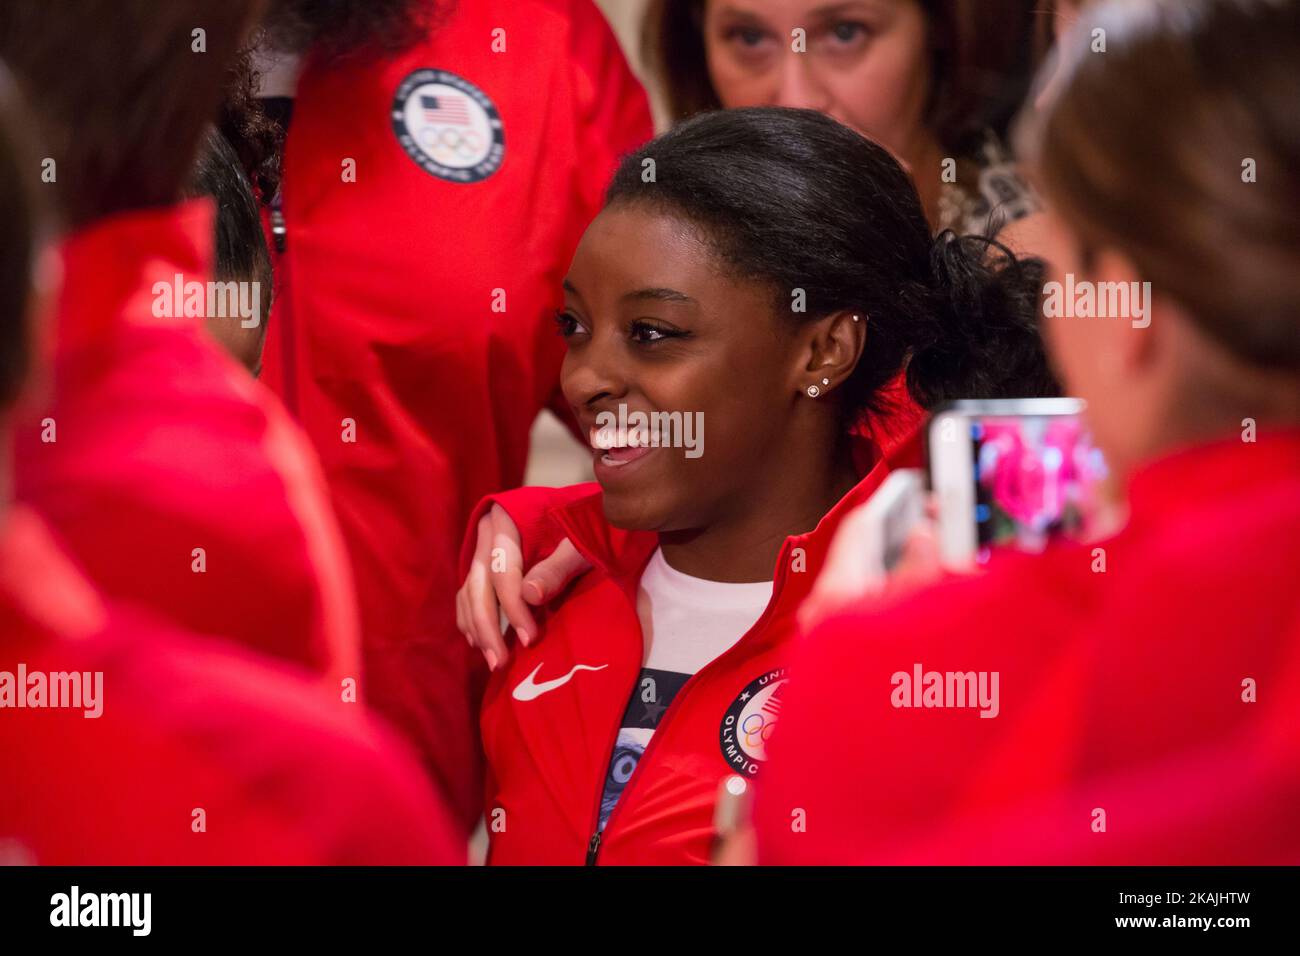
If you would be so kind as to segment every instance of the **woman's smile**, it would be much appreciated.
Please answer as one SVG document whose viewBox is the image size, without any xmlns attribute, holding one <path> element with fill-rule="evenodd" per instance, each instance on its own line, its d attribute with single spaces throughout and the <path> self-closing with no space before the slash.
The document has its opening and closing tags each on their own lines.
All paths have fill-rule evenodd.
<svg viewBox="0 0 1300 956">
<path fill-rule="evenodd" d="M 626 469 L 645 458 L 658 449 L 657 436 L 642 428 L 621 429 L 616 427 L 593 427 L 589 428 L 589 440 L 593 454 L 593 467 L 598 481 L 604 486 L 609 482 L 623 480 L 631 475 Z"/>
</svg>

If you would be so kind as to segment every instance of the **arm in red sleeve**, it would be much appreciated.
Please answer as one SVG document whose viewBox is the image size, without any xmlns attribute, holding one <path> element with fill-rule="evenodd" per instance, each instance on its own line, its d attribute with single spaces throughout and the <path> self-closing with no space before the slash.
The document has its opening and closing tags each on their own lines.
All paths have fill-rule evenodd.
<svg viewBox="0 0 1300 956">
<path fill-rule="evenodd" d="M 550 519 L 550 511 L 600 492 L 600 486 L 594 481 L 560 488 L 538 487 L 524 487 L 483 497 L 472 511 L 461 548 L 458 577 L 462 583 L 468 574 L 477 544 L 477 528 L 479 520 L 488 513 L 494 504 L 502 507 L 514 522 L 519 531 L 521 548 L 525 570 L 540 560 L 550 555 L 565 536 L 559 525 Z"/>
</svg>

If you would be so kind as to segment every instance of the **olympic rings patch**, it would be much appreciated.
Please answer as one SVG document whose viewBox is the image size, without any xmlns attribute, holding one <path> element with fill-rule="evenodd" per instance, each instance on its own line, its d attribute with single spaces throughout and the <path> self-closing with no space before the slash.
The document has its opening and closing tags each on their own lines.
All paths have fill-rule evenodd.
<svg viewBox="0 0 1300 956">
<path fill-rule="evenodd" d="M 722 756 L 736 772 L 749 776 L 756 774 L 761 763 L 766 760 L 766 746 L 776 726 L 782 703 L 781 694 L 788 680 L 785 676 L 787 668 L 781 667 L 767 672 L 750 682 L 733 701 L 724 714 L 719 733 Z"/>
<path fill-rule="evenodd" d="M 454 183 L 474 183 L 486 179 L 499 169 L 504 159 L 505 145 L 503 124 L 496 106 L 481 89 L 458 75 L 439 69 L 421 69 L 411 73 L 398 85 L 391 112 L 392 125 L 400 145 L 415 163 L 434 176 Z"/>
</svg>

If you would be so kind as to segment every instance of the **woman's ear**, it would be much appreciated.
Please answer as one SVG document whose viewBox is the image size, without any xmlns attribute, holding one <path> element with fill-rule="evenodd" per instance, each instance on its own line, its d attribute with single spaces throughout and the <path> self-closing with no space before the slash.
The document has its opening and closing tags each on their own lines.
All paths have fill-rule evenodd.
<svg viewBox="0 0 1300 956">
<path fill-rule="evenodd" d="M 868 317 L 862 312 L 839 311 L 809 324 L 805 327 L 804 352 L 806 359 L 799 370 L 799 380 L 796 384 L 797 389 L 816 397 L 826 394 L 841 385 L 851 374 L 859 361 L 864 347 Z"/>
<path fill-rule="evenodd" d="M 1151 283 L 1142 281 L 1136 266 L 1129 257 L 1115 250 L 1107 248 L 1095 252 L 1090 263 L 1090 277 L 1094 282 L 1097 309 L 1101 308 L 1104 299 L 1109 318 L 1092 320 L 1101 324 L 1103 331 L 1099 344 L 1110 361 L 1128 378 L 1144 378 L 1156 363 L 1162 346 L 1167 347 L 1168 337 L 1164 316 L 1155 329 L 1154 314 L 1158 309 L 1167 315 L 1169 303 L 1155 303 Z"/>
</svg>

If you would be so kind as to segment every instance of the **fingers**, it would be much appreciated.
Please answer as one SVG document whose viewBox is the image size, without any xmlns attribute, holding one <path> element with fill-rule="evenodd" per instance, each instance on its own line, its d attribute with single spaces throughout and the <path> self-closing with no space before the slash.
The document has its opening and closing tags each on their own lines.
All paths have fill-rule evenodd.
<svg viewBox="0 0 1300 956">
<path fill-rule="evenodd" d="M 880 570 L 873 558 L 874 554 L 869 537 L 873 527 L 866 506 L 859 506 L 847 516 L 832 541 L 826 563 L 815 584 L 828 596 L 839 599 L 852 597 L 876 586 Z"/>
<path fill-rule="evenodd" d="M 890 569 L 887 556 L 891 549 L 886 529 L 878 519 L 872 517 L 869 503 L 854 509 L 844 518 L 831 544 L 826 561 L 810 593 L 799 608 L 798 618 L 801 629 L 808 632 L 827 617 L 851 603 L 871 600 L 887 595 L 893 598 L 934 581 L 943 574 L 933 516 L 937 510 L 937 501 L 928 498 L 922 515 L 913 525 L 902 545 L 900 560 Z"/>
<path fill-rule="evenodd" d="M 878 573 L 869 557 L 870 552 L 865 538 L 869 523 L 865 506 L 859 506 L 845 518 L 832 541 L 826 560 L 809 595 L 801 604 L 797 614 L 801 630 L 808 632 L 825 617 L 856 598 L 876 592 L 880 585 Z"/>
<path fill-rule="evenodd" d="M 521 642 L 527 647 L 541 636 L 530 605 L 540 605 L 561 592 L 572 579 L 590 566 L 568 539 L 563 540 L 551 555 L 534 566 L 526 577 L 522 572 L 522 554 L 518 529 L 503 508 L 494 507 L 478 521 L 475 551 L 466 580 L 456 595 L 457 625 L 472 646 L 482 652 L 490 669 L 495 670 L 507 661 L 509 652 L 502 628 L 513 627 Z"/>
<path fill-rule="evenodd" d="M 508 653 L 500 625 L 500 611 L 487 567 L 476 563 L 471 570 L 467 585 L 468 590 L 467 609 L 471 626 L 472 642 L 483 654 L 490 669 L 494 670 L 508 659 Z"/>
<path fill-rule="evenodd" d="M 472 640 L 467 622 L 467 618 L 465 610 L 465 591 L 463 587 L 457 591 L 455 598 L 456 620 L 457 629 L 466 637 L 468 642 L 472 645 Z"/>
<path fill-rule="evenodd" d="M 535 606 L 542 605 L 560 593 L 573 578 L 590 568 L 590 562 L 580 554 L 569 539 L 565 538 L 548 557 L 540 561 L 524 576 L 522 588 L 524 600 Z"/>
<path fill-rule="evenodd" d="M 538 631 L 531 611 L 521 597 L 522 583 L 522 555 L 517 530 L 511 520 L 506 526 L 494 522 L 490 556 L 489 579 L 495 602 L 504 613 L 507 624 L 513 627 L 524 646 L 528 646 Z"/>
<path fill-rule="evenodd" d="M 532 641 L 538 630 L 531 612 L 521 597 L 522 576 L 522 557 L 520 536 L 516 525 L 506 512 L 497 505 L 490 511 L 491 523 L 490 551 L 488 557 L 489 581 L 493 592 L 494 604 L 499 614 L 503 611 L 508 625 L 514 628 L 521 642 L 526 646 Z"/>
<path fill-rule="evenodd" d="M 890 577 L 889 590 L 894 595 L 907 593 L 933 583 L 944 575 L 937 535 L 933 523 L 929 520 L 923 520 L 914 527 L 905 544 L 902 556 Z"/>
<path fill-rule="evenodd" d="M 521 643 L 526 647 L 530 645 L 538 631 L 531 611 L 522 596 L 522 572 L 519 566 L 511 566 L 507 570 L 494 573 L 493 580 L 496 596 L 508 622 L 515 630 Z"/>
<path fill-rule="evenodd" d="M 502 509 L 495 507 L 478 521 L 475 552 L 468 575 L 456 598 L 458 627 L 471 645 L 483 653 L 490 669 L 494 670 L 507 660 L 508 654 L 500 623 L 500 614 L 496 594 L 491 581 L 494 543 L 503 532 L 495 513 Z M 516 552 L 516 566 L 522 563 Z"/>
<path fill-rule="evenodd" d="M 486 549 L 490 549 L 490 519 L 485 514 L 477 524 L 477 535 L 474 555 L 471 561 L 470 571 L 455 596 L 457 628 L 464 635 L 471 646 L 475 646 L 475 637 L 472 620 L 469 610 L 469 591 L 473 568 L 481 562 Z"/>
</svg>

